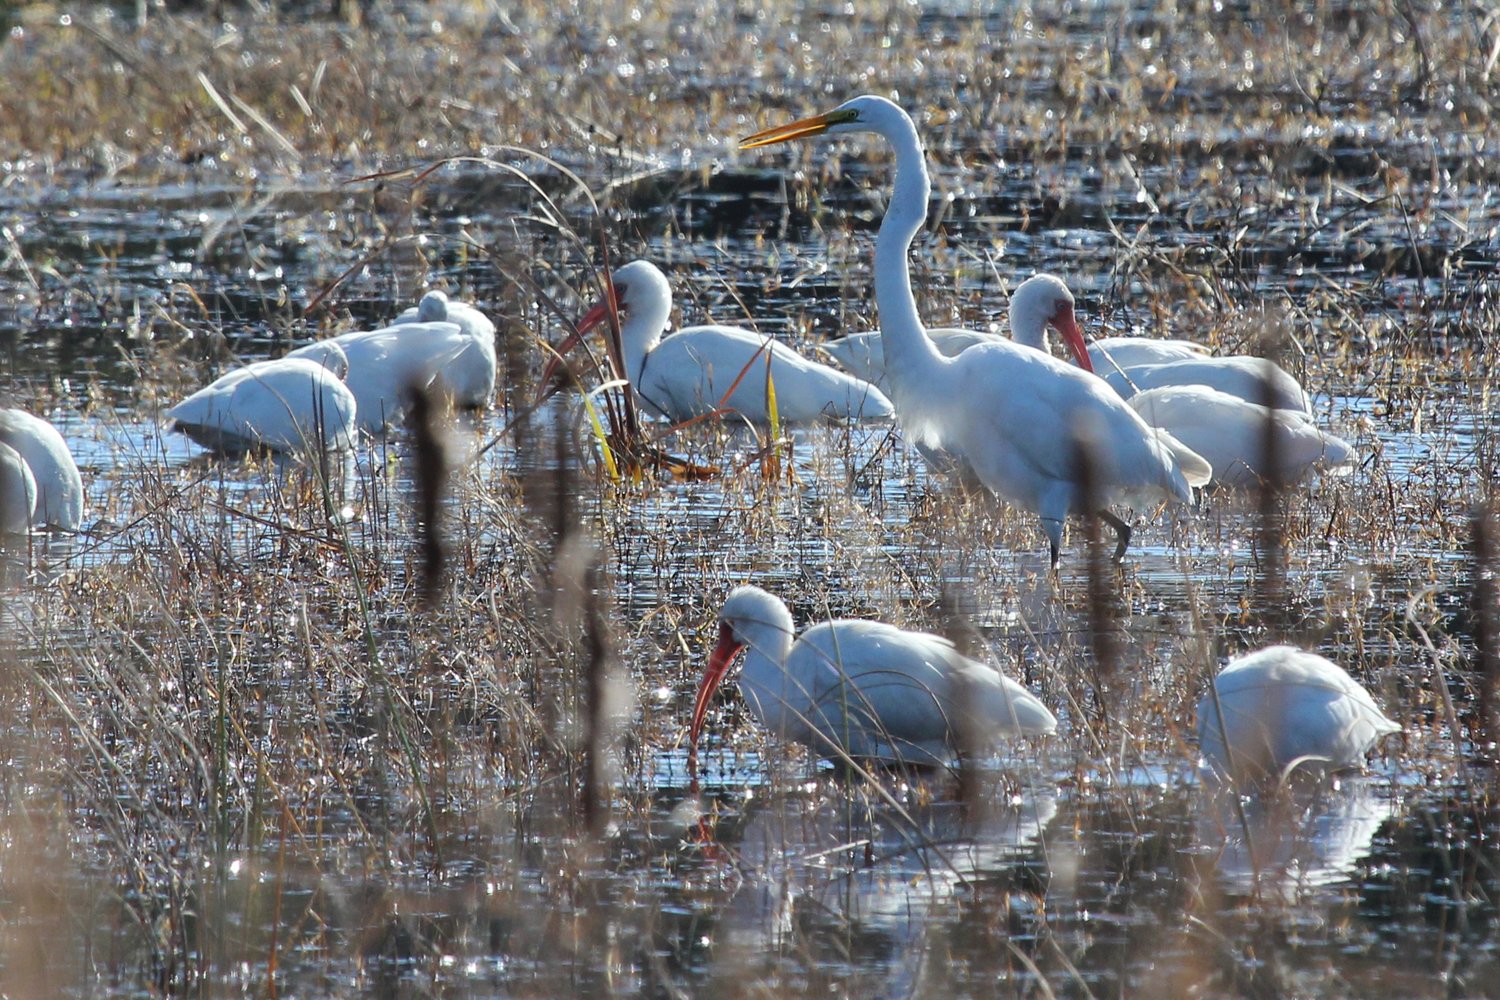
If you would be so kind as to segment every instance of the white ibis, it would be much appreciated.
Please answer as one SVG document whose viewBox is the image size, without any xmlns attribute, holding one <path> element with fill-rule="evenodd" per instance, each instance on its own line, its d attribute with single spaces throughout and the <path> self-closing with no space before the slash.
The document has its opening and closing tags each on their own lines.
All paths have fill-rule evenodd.
<svg viewBox="0 0 1500 1000">
<path fill-rule="evenodd" d="M 1280 473 L 1276 480 L 1285 484 L 1300 481 L 1316 468 L 1346 472 L 1353 458 L 1353 448 L 1346 442 L 1317 428 L 1303 409 L 1273 409 L 1203 384 L 1166 385 L 1129 395 L 1128 402 L 1151 426 L 1164 430 L 1205 459 L 1213 468 L 1215 482 L 1234 487 L 1249 487 L 1262 481 L 1267 420 L 1274 420 Z M 1024 281 L 1012 295 L 1010 315 L 1013 339 L 1047 353 L 1047 327 L 1057 316 L 1073 322 L 1073 295 L 1056 276 L 1042 274 Z M 1099 371 L 1111 364 L 1147 366 L 1153 371 L 1173 371 L 1173 352 L 1187 354 L 1196 346 L 1184 341 L 1156 341 L 1143 338 L 1107 338 L 1090 346 L 1090 356 Z M 1199 359 L 1205 361 L 1270 363 L 1245 358 Z M 1126 367 L 1114 382 L 1138 369 Z M 1152 356 L 1166 360 L 1151 362 Z"/>
<path fill-rule="evenodd" d="M 649 261 L 637 260 L 615 270 L 612 279 L 617 308 L 622 314 L 621 338 L 627 377 L 645 410 L 676 422 L 727 411 L 759 424 L 769 423 L 769 387 L 774 387 L 778 419 L 790 423 L 808 423 L 823 417 L 866 419 L 890 418 L 892 403 L 873 385 L 802 356 L 774 339 L 740 328 L 719 325 L 691 326 L 664 338 L 673 299 L 667 277 Z M 579 322 L 577 332 L 557 348 L 559 357 L 576 347 L 582 334 L 607 319 L 607 305 L 601 301 Z M 549 384 L 557 360 L 549 365 L 542 384 Z"/>
<path fill-rule="evenodd" d="M 37 484 L 29 467 L 18 451 L 7 444 L 0 442 L 0 534 L 12 535 L 25 533 L 30 529 L 36 505 L 37 493 Z"/>
<path fill-rule="evenodd" d="M 1267 479 L 1284 485 L 1299 482 L 1318 469 L 1335 474 L 1348 474 L 1356 456 L 1351 444 L 1318 428 L 1301 410 L 1272 409 L 1200 384 L 1158 387 L 1132 396 L 1128 402 L 1151 425 L 1165 430 L 1206 459 L 1214 469 L 1213 481 L 1229 487 L 1250 488 Z M 1278 468 L 1273 472 L 1266 463 L 1267 421 L 1273 421 L 1274 451 Z"/>
<path fill-rule="evenodd" d="M 1205 759 L 1222 774 L 1273 780 L 1302 762 L 1321 763 L 1335 769 L 1361 766 L 1366 752 L 1381 738 L 1402 728 L 1383 714 L 1366 690 L 1337 665 L 1318 654 L 1278 644 L 1233 660 L 1215 678 L 1212 689 L 1201 699 L 1196 711 L 1201 746 Z"/>
<path fill-rule="evenodd" d="M 1048 351 L 1046 327 L 1056 318 L 1073 317 L 1074 298 L 1063 282 L 1054 276 L 1043 274 L 1027 279 L 1012 294 L 1008 311 L 1012 341 Z M 1095 373 L 1114 368 L 1203 357 L 1206 349 L 1189 341 L 1110 336 L 1089 344 L 1087 350 Z M 852 334 L 821 345 L 845 370 L 885 388 L 887 378 L 879 331 Z M 1004 341 L 1003 335 L 953 328 L 936 328 L 925 331 L 943 356 L 952 357 L 977 344 Z"/>
<path fill-rule="evenodd" d="M 484 410 L 494 392 L 497 369 L 493 323 L 471 305 L 450 301 L 440 290 L 426 293 L 416 308 L 407 310 L 388 328 L 347 333 L 290 352 L 288 357 L 305 356 L 327 343 L 337 344 L 349 360 L 346 382 L 356 401 L 360 427 L 376 435 L 401 421 L 411 401 L 409 396 L 415 387 L 435 389 L 450 397 L 460 409 Z"/>
<path fill-rule="evenodd" d="M 1201 357 L 1200 358 L 1131 366 L 1120 369 L 1100 369 L 1100 375 L 1124 398 L 1129 399 L 1138 392 L 1169 386 L 1200 385 L 1233 395 L 1252 403 L 1267 405 L 1274 409 L 1295 411 L 1310 415 L 1312 411 L 1307 395 L 1295 378 L 1270 360 L 1247 356 Z"/>
<path fill-rule="evenodd" d="M 1192 502 L 1191 487 L 1209 481 L 1209 464 L 1164 432 L 1153 430 L 1100 379 L 1026 346 L 1004 342 L 979 344 L 947 359 L 926 335 L 911 290 L 907 265 L 908 246 L 924 222 L 930 191 L 923 150 L 910 117 L 887 99 L 865 95 L 823 115 L 763 131 L 740 142 L 745 149 L 826 133 L 872 132 L 887 138 L 896 154 L 894 187 L 876 243 L 874 276 L 885 360 L 899 421 L 918 444 L 964 459 L 982 484 L 1012 504 L 1040 515 L 1056 566 L 1065 516 L 1090 506 L 1114 526 L 1118 535 L 1117 558 L 1129 544 L 1130 528 L 1104 506 L 1129 496 Z M 1085 432 L 1092 442 L 1095 490 L 1085 498 L 1076 440 Z M 1080 366 L 1091 365 L 1076 325 L 1062 331 Z"/>
<path fill-rule="evenodd" d="M 219 452 L 236 453 L 259 450 L 286 451 L 351 448 L 356 422 L 356 401 L 341 377 L 349 366 L 341 347 L 330 340 L 311 345 L 312 350 L 300 356 L 253 363 L 232 371 L 165 411 L 177 428 L 202 446 Z"/>
<path fill-rule="evenodd" d="M 1036 274 L 1021 283 L 1010 296 L 1009 315 L 1011 339 L 1020 344 L 1050 353 L 1047 331 L 1049 325 L 1063 329 L 1063 324 L 1077 327 L 1074 296 L 1063 280 L 1052 274 Z M 1096 373 L 1145 364 L 1157 364 L 1205 357 L 1205 348 L 1190 341 L 1113 336 L 1097 340 L 1087 346 L 1092 369 Z"/>
<path fill-rule="evenodd" d="M 52 424 L 23 410 L 0 408 L 0 441 L 14 449 L 27 465 L 35 480 L 36 498 L 32 524 L 74 532 L 82 525 L 84 493 L 81 475 L 65 440 Z"/>
<path fill-rule="evenodd" d="M 699 686 L 690 727 L 690 741 L 695 748 L 711 700 L 740 648 L 748 648 L 740 678 L 740 691 L 761 724 L 779 737 L 807 744 L 822 757 L 941 766 L 955 759 L 960 746 L 988 744 L 1002 735 L 1053 733 L 1056 718 L 1036 697 L 992 667 L 962 655 L 944 638 L 865 620 L 836 620 L 815 625 L 794 641 L 793 618 L 782 600 L 753 585 L 732 590 L 719 616 L 720 636 Z"/>
<path fill-rule="evenodd" d="M 424 293 L 417 306 L 407 308 L 393 321 L 392 325 L 446 321 L 458 324 L 466 334 L 477 339 L 484 339 L 493 347 L 496 328 L 492 320 L 476 307 L 468 303 L 453 300 L 443 291 L 434 289 Z"/>
</svg>

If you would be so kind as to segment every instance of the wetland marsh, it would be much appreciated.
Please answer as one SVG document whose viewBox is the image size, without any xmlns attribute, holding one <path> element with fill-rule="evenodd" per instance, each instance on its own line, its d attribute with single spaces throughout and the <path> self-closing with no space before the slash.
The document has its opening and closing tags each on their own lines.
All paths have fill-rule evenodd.
<svg viewBox="0 0 1500 1000">
<path fill-rule="evenodd" d="M 63 431 L 89 486 L 86 532 L 10 544 L 0 602 L 0 987 L 11 996 L 1499 996 L 1496 752 L 1477 647 L 1495 608 L 1476 604 L 1470 516 L 1494 495 L 1500 201 L 1496 10 L 1436 3 L 686 3 L 376 3 L 141 6 L 33 3 L 0 14 L 0 390 Z M 824 425 L 791 431 L 773 463 L 763 428 L 647 423 L 657 445 L 716 474 L 609 476 L 576 394 L 535 403 L 545 355 L 596 297 L 595 266 L 648 257 L 672 279 L 675 323 L 735 322 L 814 354 L 822 340 L 877 327 L 869 259 L 890 183 L 890 157 L 871 139 L 739 153 L 737 139 L 870 91 L 910 109 L 927 146 L 935 193 L 910 266 L 926 323 L 1002 330 L 1009 291 L 1036 271 L 1066 277 L 1086 333 L 1187 337 L 1229 354 L 1275 332 L 1321 423 L 1356 446 L 1356 467 L 1284 493 L 1273 543 L 1257 496 L 1211 492 L 1194 511 L 1136 510 L 1136 542 L 1109 584 L 1103 645 L 1079 523 L 1054 574 L 1034 518 L 935 476 L 892 425 Z M 799 624 L 861 616 L 945 634 L 1027 686 L 1059 717 L 1057 736 L 1006 741 L 967 773 L 861 782 L 768 738 L 733 693 L 714 703 L 693 795 L 684 730 L 725 593 L 750 581 L 785 598 Z M 217 460 L 161 426 L 164 409 L 233 365 L 390 319 L 431 286 L 478 304 L 496 320 L 501 373 L 493 410 L 456 434 L 441 523 L 448 571 L 429 599 L 408 437 L 364 443 L 346 464 Z M 1225 657 L 1283 640 L 1319 650 L 1361 680 L 1402 729 L 1356 774 L 1236 809 L 1200 781 L 1193 707 Z"/>
</svg>

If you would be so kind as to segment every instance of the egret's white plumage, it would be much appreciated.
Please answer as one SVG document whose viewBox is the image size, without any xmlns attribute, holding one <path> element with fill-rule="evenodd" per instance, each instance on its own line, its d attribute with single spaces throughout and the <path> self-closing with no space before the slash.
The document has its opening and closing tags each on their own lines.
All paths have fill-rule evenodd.
<svg viewBox="0 0 1500 1000">
<path fill-rule="evenodd" d="M 871 331 L 847 335 L 825 343 L 820 346 L 846 371 L 883 389 L 889 388 L 880 331 Z M 943 356 L 952 357 L 977 344 L 1002 341 L 1003 337 L 991 333 L 953 328 L 937 328 L 924 331 Z"/>
<path fill-rule="evenodd" d="M 37 485 L 30 468 L 18 451 L 7 444 L 0 442 L 0 534 L 23 534 L 30 530 L 36 505 Z"/>
<path fill-rule="evenodd" d="M 1280 474 L 1274 480 L 1284 484 L 1299 482 L 1317 469 L 1339 474 L 1348 473 L 1355 457 L 1351 444 L 1316 427 L 1301 410 L 1273 410 L 1204 385 L 1166 386 L 1141 392 L 1130 398 L 1129 403 L 1150 425 L 1166 430 L 1211 463 L 1216 483 L 1233 487 L 1251 487 L 1260 484 L 1268 469 L 1264 456 L 1267 443 L 1267 420 L 1274 421 L 1274 449 Z"/>
<path fill-rule="evenodd" d="M 334 341 L 321 341 L 301 356 L 254 363 L 231 371 L 166 411 L 178 429 L 206 448 L 233 453 L 256 450 L 291 451 L 322 448 L 343 449 L 351 447 L 356 418 L 356 401 L 341 377 L 348 369 L 347 357 Z"/>
<path fill-rule="evenodd" d="M 1167 434 L 1151 428 L 1097 377 L 1028 347 L 1008 342 L 981 343 L 947 359 L 926 335 L 910 287 L 907 258 L 910 243 L 924 222 L 930 189 L 922 147 L 910 117 L 884 97 L 857 97 L 823 116 L 764 131 L 741 142 L 743 149 L 824 133 L 873 132 L 888 139 L 896 154 L 894 187 L 877 240 L 874 273 L 885 361 L 899 421 L 918 444 L 966 461 L 981 483 L 1009 502 L 1040 515 L 1056 563 L 1066 514 L 1132 496 L 1192 501 L 1191 487 L 1209 481 L 1209 465 Z M 1097 491 L 1087 499 L 1082 494 L 1076 439 L 1087 434 L 1094 450 Z M 1055 322 L 1082 366 L 1088 357 L 1070 310 Z M 1128 527 L 1118 521 L 1121 553 L 1128 542 Z"/>
<path fill-rule="evenodd" d="M 791 423 L 808 423 L 823 417 L 869 419 L 890 418 L 892 410 L 889 400 L 873 385 L 809 359 L 773 339 L 745 329 L 720 325 L 691 326 L 664 337 L 673 298 L 666 276 L 651 262 L 639 259 L 616 270 L 612 276 L 617 308 L 622 312 L 621 339 L 627 376 L 646 412 L 679 422 L 725 409 L 758 424 L 770 422 L 767 370 L 774 387 L 778 419 Z M 605 303 L 599 303 L 578 323 L 578 335 L 569 337 L 557 350 L 560 357 L 578 344 L 579 336 L 607 318 Z M 554 366 L 550 364 L 543 384 L 548 383 Z"/>
<path fill-rule="evenodd" d="M 954 759 L 962 738 L 983 746 L 1002 735 L 1052 733 L 1057 720 L 1037 698 L 992 667 L 964 656 L 944 638 L 871 621 L 837 620 L 816 625 L 795 640 L 792 616 L 781 600 L 758 587 L 742 586 L 731 592 L 720 614 L 720 638 L 699 687 L 690 733 L 695 746 L 710 699 L 740 648 L 748 648 L 738 686 L 758 720 L 776 735 L 808 745 L 821 756 L 838 759 L 840 750 L 854 759 L 942 765 Z"/>
<path fill-rule="evenodd" d="M 33 524 L 71 531 L 77 530 L 82 525 L 84 500 L 83 483 L 77 466 L 65 440 L 51 423 L 22 409 L 0 409 L 0 441 L 15 449 L 26 463 L 34 478 L 37 493 L 33 515 Z"/>
<path fill-rule="evenodd" d="M 1380 738 L 1402 728 L 1383 714 L 1366 690 L 1338 666 L 1320 655 L 1280 644 L 1260 650 L 1230 662 L 1214 680 L 1218 703 L 1210 690 L 1196 708 L 1200 743 L 1205 759 L 1222 773 L 1260 779 L 1278 776 L 1290 765 L 1305 757 L 1338 768 L 1361 766 L 1365 754 Z"/>
</svg>

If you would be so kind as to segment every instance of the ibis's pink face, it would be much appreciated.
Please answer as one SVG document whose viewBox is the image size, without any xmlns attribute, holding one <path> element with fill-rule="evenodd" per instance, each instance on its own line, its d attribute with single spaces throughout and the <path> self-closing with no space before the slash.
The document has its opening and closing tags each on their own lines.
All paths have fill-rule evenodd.
<svg viewBox="0 0 1500 1000">
<path fill-rule="evenodd" d="M 541 380 L 541 384 L 544 388 L 551 385 L 553 375 L 568 353 L 581 343 L 583 336 L 606 319 L 610 313 L 610 307 L 606 299 L 601 299 L 577 322 L 575 332 L 571 334 L 560 344 L 551 358 Z M 612 283 L 614 302 L 614 308 L 617 313 L 624 311 L 625 283 Z"/>
<path fill-rule="evenodd" d="M 1076 321 L 1073 303 L 1061 301 L 1049 322 L 1060 334 L 1080 367 L 1089 372 L 1094 371 L 1084 339 Z"/>
<path fill-rule="evenodd" d="M 721 621 L 719 639 L 706 668 L 697 693 L 690 728 L 690 745 L 695 752 L 705 715 L 714 693 L 726 675 L 736 655 L 744 644 L 738 640 L 731 625 Z"/>
</svg>

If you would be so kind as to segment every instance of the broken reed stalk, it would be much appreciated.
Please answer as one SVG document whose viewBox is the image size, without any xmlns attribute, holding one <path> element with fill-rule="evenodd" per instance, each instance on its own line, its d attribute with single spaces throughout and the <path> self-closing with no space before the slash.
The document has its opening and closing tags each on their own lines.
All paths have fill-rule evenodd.
<svg viewBox="0 0 1500 1000">
<path fill-rule="evenodd" d="M 1263 423 L 1258 476 L 1259 551 L 1258 600 L 1260 617 L 1266 626 L 1284 617 L 1286 557 L 1285 549 L 1284 478 L 1281 437 L 1275 417 L 1275 392 L 1270 374 L 1268 370 L 1262 372 L 1260 384 L 1261 396 L 1260 402 L 1266 409 L 1266 418 Z M 1273 365 L 1279 356 L 1283 334 L 1279 328 L 1264 331 L 1259 342 L 1261 357 Z"/>
<path fill-rule="evenodd" d="M 981 786 L 979 769 L 976 762 L 981 759 L 985 749 L 985 737 L 976 714 L 961 707 L 952 723 L 956 730 L 956 744 L 959 752 L 958 797 L 964 808 L 974 815 L 974 809 L 979 803 Z M 935 610 L 943 624 L 942 634 L 951 641 L 958 652 L 965 656 L 972 656 L 972 630 L 959 607 L 959 602 L 946 580 L 941 589 Z M 966 695 L 963 701 L 964 706 L 973 702 Z"/>
<path fill-rule="evenodd" d="M 576 501 L 579 480 L 577 447 L 566 420 L 555 421 L 549 488 L 538 500 L 551 520 L 552 545 L 547 585 L 553 627 L 561 650 L 572 648 L 582 655 L 569 658 L 582 669 L 572 675 L 575 682 L 581 681 L 582 699 L 573 703 L 582 727 L 575 745 L 578 755 L 578 792 L 577 811 L 589 833 L 602 834 L 607 822 L 604 759 L 607 728 L 605 719 L 608 663 L 611 652 L 603 599 L 602 572 L 598 552 L 581 522 Z M 582 625 L 581 646 L 574 644 L 570 634 L 577 623 Z"/>
<path fill-rule="evenodd" d="M 1475 646 L 1475 664 L 1479 687 L 1479 708 L 1483 730 L 1482 738 L 1474 740 L 1484 748 L 1482 755 L 1493 762 L 1500 761 L 1500 636 L 1497 632 L 1497 616 L 1500 612 L 1500 590 L 1496 583 L 1494 514 L 1490 503 L 1482 502 L 1471 512 L 1471 547 L 1472 573 L 1471 608 Z"/>
<path fill-rule="evenodd" d="M 413 482 L 417 495 L 417 533 L 422 549 L 422 602 L 427 609 L 435 608 L 441 595 L 446 558 L 441 522 L 443 498 L 446 492 L 449 466 L 439 426 L 438 411 L 441 401 L 429 387 L 413 383 L 407 390 L 411 398 L 410 423 L 412 434 L 414 471 Z"/>
<path fill-rule="evenodd" d="M 1087 586 L 1092 682 L 1099 723 L 1104 731 L 1108 726 L 1109 693 L 1119 659 L 1116 604 L 1113 583 L 1114 572 L 1102 534 L 1106 499 L 1101 492 L 1096 437 L 1091 428 L 1081 427 L 1074 430 L 1075 463 L 1078 485 L 1078 505 L 1084 512 L 1088 582 Z"/>
<path fill-rule="evenodd" d="M 601 569 L 596 555 L 591 554 L 589 567 L 584 575 L 584 644 L 585 718 L 582 799 L 582 810 L 586 828 L 595 838 L 604 835 L 608 820 L 608 801 L 602 790 L 608 785 L 602 761 L 606 750 L 606 701 L 608 664 L 611 654 L 606 614 L 602 605 Z"/>
</svg>

